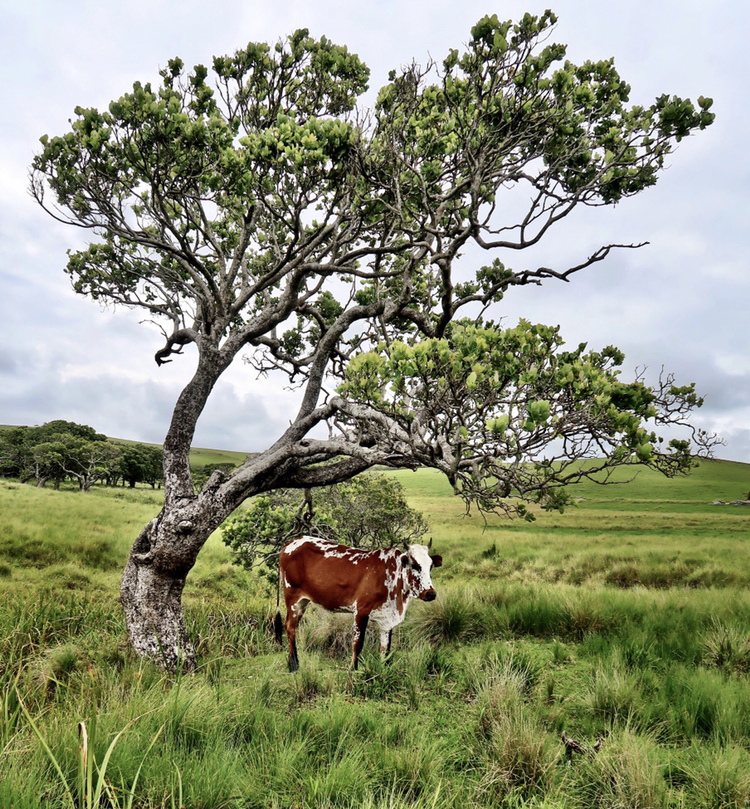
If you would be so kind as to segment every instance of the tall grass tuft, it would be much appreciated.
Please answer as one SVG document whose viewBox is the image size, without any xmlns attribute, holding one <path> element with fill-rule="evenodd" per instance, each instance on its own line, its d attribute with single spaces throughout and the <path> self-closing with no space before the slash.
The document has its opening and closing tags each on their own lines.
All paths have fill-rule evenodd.
<svg viewBox="0 0 750 809">
<path fill-rule="evenodd" d="M 697 809 L 745 809 L 750 803 L 750 756 L 746 750 L 734 747 L 728 748 L 717 747 L 710 750 L 692 751 L 691 761 L 681 769 L 692 788 L 692 805 Z"/>
<path fill-rule="evenodd" d="M 550 748 L 546 732 L 523 698 L 528 689 L 528 670 L 497 658 L 487 669 L 482 686 L 477 698 L 478 713 L 477 732 L 485 745 L 486 763 L 476 792 L 480 802 L 494 803 L 513 793 L 519 794 L 525 798 L 540 797 L 548 790 L 559 753 Z"/>
<path fill-rule="evenodd" d="M 627 727 L 608 737 L 598 753 L 580 756 L 574 765 L 572 777 L 573 789 L 581 805 L 607 809 L 666 809 L 671 806 L 669 792 L 664 776 L 664 762 L 658 746 L 652 738 L 634 733 Z"/>
<path fill-rule="evenodd" d="M 629 672 L 616 660 L 607 665 L 601 665 L 594 671 L 591 683 L 583 695 L 583 702 L 599 724 L 598 731 L 610 733 L 613 728 L 637 725 L 642 711 L 643 691 L 641 678 L 635 673 Z"/>
<path fill-rule="evenodd" d="M 703 650 L 702 663 L 718 668 L 729 673 L 747 673 L 750 669 L 750 634 L 736 626 L 728 625 L 713 617 L 710 625 L 703 636 Z"/>
<path fill-rule="evenodd" d="M 493 621 L 469 591 L 450 590 L 428 605 L 418 605 L 421 609 L 412 610 L 409 623 L 410 634 L 417 639 L 432 644 L 448 642 L 463 642 L 488 635 L 492 631 Z"/>
</svg>

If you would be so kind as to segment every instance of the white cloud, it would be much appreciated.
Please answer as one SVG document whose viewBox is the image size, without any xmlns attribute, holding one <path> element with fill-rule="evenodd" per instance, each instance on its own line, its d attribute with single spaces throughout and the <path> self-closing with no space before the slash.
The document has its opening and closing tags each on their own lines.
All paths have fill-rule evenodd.
<svg viewBox="0 0 750 809">
<path fill-rule="evenodd" d="M 390 69 L 415 60 L 439 59 L 468 39 L 470 26 L 489 9 L 482 0 L 359 3 L 352 0 L 277 3 L 217 0 L 207 13 L 205 3 L 137 0 L 38 2 L 4 6 L 0 42 L 3 75 L 14 76 L 0 87 L 0 307 L 0 423 L 35 423 L 65 417 L 121 437 L 161 441 L 178 391 L 192 372 L 190 353 L 158 369 L 152 357 L 162 343 L 159 332 L 139 325 L 136 313 L 103 311 L 73 293 L 63 272 L 67 249 L 82 245 L 87 234 L 55 223 L 37 207 L 27 192 L 27 169 L 42 133 L 62 133 L 76 104 L 103 106 L 139 81 L 155 80 L 168 59 L 179 54 L 187 64 L 210 63 L 211 55 L 231 52 L 252 40 L 274 41 L 302 25 L 347 45 L 372 67 L 370 100 Z M 744 0 L 720 0 L 709 8 L 698 0 L 591 4 L 562 0 L 553 5 L 560 18 L 554 40 L 568 43 L 571 60 L 613 57 L 622 76 L 631 84 L 634 103 L 649 103 L 662 92 L 715 97 L 716 124 L 679 145 L 657 186 L 611 210 L 585 211 L 562 223 L 549 246 L 530 256 L 512 256 L 512 266 L 562 266 L 579 261 L 602 243 L 651 241 L 640 251 L 621 251 L 567 283 L 514 291 L 495 314 L 514 322 L 520 317 L 561 325 L 568 342 L 588 341 L 592 347 L 619 344 L 632 364 L 666 367 L 695 382 L 708 399 L 700 416 L 722 427 L 729 440 L 724 456 L 750 461 L 748 422 L 750 342 L 747 327 L 750 221 L 747 197 L 750 169 L 746 140 L 750 127 L 744 66 L 750 7 Z M 239 362 L 216 390 L 200 423 L 197 441 L 205 445 L 257 450 L 275 436 L 295 411 L 297 398 L 275 382 L 259 380 Z M 497 12 L 502 18 L 543 11 L 547 0 L 509 0 Z M 467 255 L 466 265 L 487 262 Z"/>
<path fill-rule="evenodd" d="M 750 377 L 750 351 L 749 353 L 720 355 L 716 357 L 715 361 L 716 365 L 722 372 L 731 377 Z"/>
</svg>

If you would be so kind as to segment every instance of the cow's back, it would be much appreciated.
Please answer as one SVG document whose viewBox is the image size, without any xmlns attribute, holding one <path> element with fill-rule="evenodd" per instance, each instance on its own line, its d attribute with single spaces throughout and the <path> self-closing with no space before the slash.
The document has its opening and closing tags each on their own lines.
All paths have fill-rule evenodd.
<svg viewBox="0 0 750 809">
<path fill-rule="evenodd" d="M 368 612 L 381 606 L 388 596 L 384 584 L 386 576 L 386 560 L 381 553 L 360 550 L 314 538 L 303 537 L 289 543 L 282 551 L 280 557 L 280 567 L 285 596 L 301 595 L 329 610 L 366 608 Z"/>
</svg>

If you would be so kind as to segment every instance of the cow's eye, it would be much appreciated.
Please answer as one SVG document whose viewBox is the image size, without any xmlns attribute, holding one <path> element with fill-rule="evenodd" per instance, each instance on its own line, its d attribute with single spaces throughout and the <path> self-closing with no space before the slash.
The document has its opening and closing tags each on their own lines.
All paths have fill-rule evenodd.
<svg viewBox="0 0 750 809">
<path fill-rule="evenodd" d="M 415 561 L 412 560 L 411 564 L 413 569 L 418 572 L 421 572 L 422 568 L 421 568 L 420 564 Z"/>
</svg>

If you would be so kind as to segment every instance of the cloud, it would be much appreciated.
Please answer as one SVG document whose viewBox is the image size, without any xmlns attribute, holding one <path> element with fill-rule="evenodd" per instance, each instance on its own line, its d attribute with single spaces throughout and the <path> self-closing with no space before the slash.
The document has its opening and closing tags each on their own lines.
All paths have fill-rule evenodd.
<svg viewBox="0 0 750 809">
<path fill-rule="evenodd" d="M 372 68 L 370 103 L 391 67 L 442 57 L 468 39 L 470 28 L 488 9 L 481 0 L 359 3 L 352 0 L 277 3 L 216 0 L 209 15 L 199 0 L 111 2 L 41 0 L 4 9 L 0 51 L 4 75 L 15 77 L 0 88 L 4 112 L 0 129 L 0 423 L 41 423 L 57 417 L 80 421 L 114 436 L 160 442 L 178 394 L 193 370 L 190 353 L 158 369 L 152 357 L 164 341 L 158 331 L 139 324 L 137 312 L 103 310 L 73 293 L 64 272 L 67 249 L 79 249 L 92 234 L 60 225 L 40 210 L 27 191 L 27 170 L 41 135 L 64 133 L 75 105 L 104 107 L 138 81 L 155 81 L 169 58 L 179 54 L 187 64 L 210 63 L 213 54 L 231 53 L 251 40 L 272 42 L 301 26 L 345 44 Z M 546 266 L 563 269 L 584 259 L 602 244 L 651 242 L 640 250 L 620 250 L 567 283 L 512 291 L 493 314 L 514 324 L 519 317 L 560 326 L 568 343 L 588 342 L 593 349 L 612 343 L 625 350 L 629 369 L 645 365 L 656 375 L 663 365 L 681 380 L 694 381 L 707 401 L 698 419 L 721 427 L 729 442 L 721 455 L 749 462 L 750 330 L 746 328 L 750 281 L 750 208 L 747 204 L 750 164 L 746 141 L 750 125 L 744 64 L 750 7 L 744 0 L 719 0 L 708 9 L 700 0 L 583 4 L 575 0 L 558 0 L 554 7 L 560 19 L 552 40 L 568 43 L 568 57 L 576 61 L 614 57 L 621 76 L 631 84 L 633 103 L 649 103 L 661 93 L 715 97 L 715 125 L 680 144 L 656 186 L 612 209 L 582 210 L 567 218 L 538 250 L 503 257 L 515 268 Z M 240 362 L 217 387 L 198 426 L 198 444 L 254 451 L 276 438 L 294 412 L 299 399 L 274 380 L 258 380 Z M 528 10 L 539 14 L 548 4 L 534 0 L 508 0 L 498 14 L 515 19 Z M 489 258 L 468 251 L 463 260 L 467 274 Z"/>
</svg>

